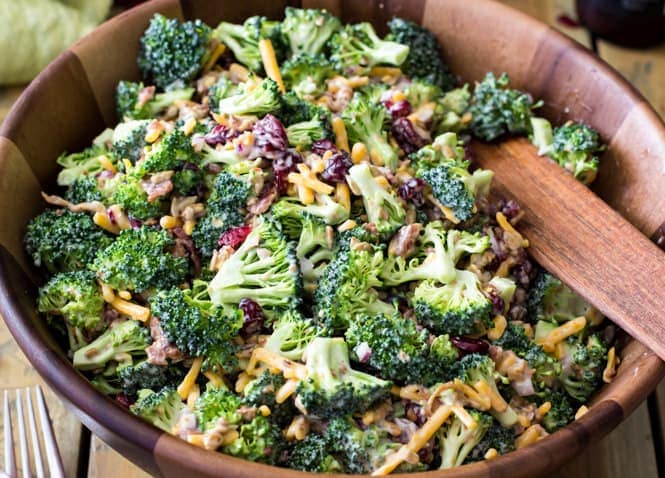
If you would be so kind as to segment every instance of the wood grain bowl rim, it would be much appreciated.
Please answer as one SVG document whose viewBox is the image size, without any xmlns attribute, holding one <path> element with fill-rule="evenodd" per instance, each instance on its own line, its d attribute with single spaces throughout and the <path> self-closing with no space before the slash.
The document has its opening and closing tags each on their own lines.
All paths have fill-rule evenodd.
<svg viewBox="0 0 665 478">
<path fill-rule="evenodd" d="M 216 453 L 207 452 L 160 431 L 125 411 L 111 399 L 97 392 L 81 374 L 77 372 L 52 340 L 34 309 L 35 286 L 30 278 L 32 271 L 25 272 L 25 259 L 16 248 L 16 238 L 3 237 L 4 230 L 0 230 L 0 310 L 13 336 L 36 369 L 85 424 L 103 439 L 140 466 L 153 473 L 174 476 L 192 472 L 206 476 L 220 475 L 238 477 L 272 475 L 278 478 L 308 475 L 301 472 L 253 463 Z M 504 477 L 533 476 L 552 471 L 581 451 L 589 443 L 605 435 L 638 406 L 665 375 L 665 364 L 635 340 L 622 350 L 632 358 L 625 363 L 633 370 L 621 370 L 615 383 L 605 387 L 587 414 L 577 421 L 534 445 L 488 462 L 482 462 L 452 470 L 417 473 L 413 477 Z M 109 91 L 99 91 L 110 80 L 85 67 L 94 64 L 95 38 L 103 32 L 110 34 L 130 24 L 144 26 L 151 14 L 158 10 L 169 16 L 194 18 L 212 7 L 203 0 L 153 0 L 111 19 L 66 51 L 38 76 L 19 99 L 0 129 L 0 146 L 5 142 L 12 144 L 12 155 L 0 149 L 0 171 L 10 156 L 16 161 L 17 156 L 29 165 L 36 180 L 45 188 L 52 182 L 31 156 L 30 136 L 25 134 L 36 107 L 42 105 L 50 81 L 58 74 L 67 79 L 82 78 L 84 92 L 78 101 L 92 100 L 87 113 L 93 128 L 113 121 L 113 114 L 109 115 Z M 474 8 L 482 8 L 485 14 L 504 19 L 521 28 L 543 29 L 541 48 L 552 48 L 577 62 L 583 61 L 600 72 L 612 86 L 623 92 L 630 107 L 625 111 L 624 118 L 638 108 L 648 117 L 649 124 L 659 136 L 665 139 L 665 127 L 641 95 L 611 67 L 565 36 L 520 12 L 488 0 L 474 0 Z M 417 21 L 421 20 L 427 8 L 453 8 L 453 0 L 406 1 L 395 0 L 386 3 L 387 9 Z M 349 0 L 285 2 L 297 6 L 326 6 L 334 12 L 366 8 Z M 653 221 L 639 221 L 627 211 L 621 211 L 639 223 L 642 230 L 649 235 L 660 225 Z M 377 7 L 369 10 L 372 16 L 385 19 L 387 12 Z M 252 8 L 256 2 L 250 1 L 244 8 Z M 14 247 L 5 248 L 6 243 L 12 243 Z"/>
</svg>

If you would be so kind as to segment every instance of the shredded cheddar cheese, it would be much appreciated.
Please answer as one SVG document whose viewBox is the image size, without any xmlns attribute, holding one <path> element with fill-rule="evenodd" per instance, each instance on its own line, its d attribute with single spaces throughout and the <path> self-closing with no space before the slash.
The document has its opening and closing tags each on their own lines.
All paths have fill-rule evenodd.
<svg viewBox="0 0 665 478">
<path fill-rule="evenodd" d="M 337 148 L 344 151 L 349 152 L 349 145 L 347 133 L 343 120 L 339 117 L 334 117 L 331 122 L 333 131 L 335 135 L 335 144 Z"/>
<path fill-rule="evenodd" d="M 490 387 L 486 382 L 482 381 L 477 381 L 473 386 L 481 395 L 489 398 L 491 404 L 491 408 L 501 413 L 507 410 L 508 406 L 503 397 Z"/>
<path fill-rule="evenodd" d="M 369 159 L 367 148 L 365 144 L 361 142 L 358 142 L 353 145 L 351 152 L 351 160 L 353 164 L 358 164 L 362 162 L 366 162 L 370 160 Z"/>
<path fill-rule="evenodd" d="M 353 229 L 356 225 L 356 221 L 352 220 L 353 219 L 349 219 L 340 224 L 337 228 L 339 232 L 342 232 Z"/>
<path fill-rule="evenodd" d="M 203 373 L 203 374 L 209 381 L 213 386 L 217 388 L 222 387 L 225 385 L 222 377 L 216 373 L 212 371 L 208 370 Z"/>
<path fill-rule="evenodd" d="M 135 320 L 142 322 L 146 322 L 149 318 L 151 313 L 149 308 L 130 302 L 119 297 L 114 297 L 110 304 L 113 308 L 122 314 L 126 315 Z"/>
<path fill-rule="evenodd" d="M 188 396 L 192 388 L 195 384 L 198 376 L 200 372 L 203 361 L 203 357 L 197 357 L 193 362 L 189 370 L 180 385 L 178 386 L 177 391 L 181 399 L 185 400 Z"/>
<path fill-rule="evenodd" d="M 101 165 L 104 169 L 113 173 L 117 173 L 117 169 L 115 166 L 110 160 L 107 155 L 103 155 L 99 157 L 99 161 Z"/>
<path fill-rule="evenodd" d="M 569 337 L 583 330 L 586 325 L 586 318 L 582 316 L 567 322 L 549 332 L 546 337 L 536 340 L 536 343 L 542 346 L 545 351 L 550 352 L 554 352 L 557 344 Z"/>
<path fill-rule="evenodd" d="M 497 222 L 502 229 L 506 232 L 514 235 L 520 239 L 524 248 L 530 246 L 528 240 L 524 239 L 522 235 L 518 232 L 508 220 L 502 212 L 496 212 L 496 218 Z"/>
<path fill-rule="evenodd" d="M 548 434 L 540 425 L 536 424 L 531 426 L 524 431 L 515 441 L 515 445 L 517 449 L 523 448 L 532 444 L 548 435 Z"/>
<path fill-rule="evenodd" d="M 277 61 L 274 49 L 271 40 L 263 37 L 259 42 L 259 49 L 261 56 L 264 69 L 269 78 L 270 78 L 276 82 L 281 92 L 286 94 L 286 89 L 284 85 Z"/>
<path fill-rule="evenodd" d="M 578 410 L 575 415 L 575 420 L 578 420 L 588 412 L 588 408 L 586 405 L 582 405 Z"/>
<path fill-rule="evenodd" d="M 212 52 L 206 62 L 204 66 L 203 71 L 209 71 L 215 64 L 218 60 L 224 53 L 226 50 L 226 45 L 218 42 L 215 46 Z"/>
<path fill-rule="evenodd" d="M 309 422 L 304 415 L 299 415 L 294 418 L 291 423 L 288 427 L 285 434 L 286 438 L 289 440 L 301 441 L 306 437 L 309 432 Z"/>
<path fill-rule="evenodd" d="M 249 382 L 253 380 L 253 377 L 249 374 L 244 371 L 239 374 L 239 375 L 236 381 L 235 386 L 234 388 L 237 393 L 242 393 Z"/>
<path fill-rule="evenodd" d="M 433 195 L 429 194 L 425 197 L 433 204 L 443 213 L 446 219 L 454 224 L 458 224 L 460 221 L 453 212 L 451 208 L 442 205 Z"/>
<path fill-rule="evenodd" d="M 288 379 L 280 388 L 276 393 L 275 396 L 276 403 L 279 404 L 283 403 L 294 393 L 298 385 L 299 381 L 295 379 Z"/>
<path fill-rule="evenodd" d="M 608 351 L 607 360 L 607 364 L 603 372 L 602 376 L 604 383 L 611 383 L 616 375 L 616 367 L 618 364 L 618 359 L 616 355 L 615 347 L 613 347 Z"/>
<path fill-rule="evenodd" d="M 335 190 L 335 201 L 344 207 L 347 212 L 350 212 L 351 208 L 350 191 L 348 185 L 342 182 L 337 184 Z"/>
<path fill-rule="evenodd" d="M 268 406 L 264 404 L 264 405 L 259 406 L 258 411 L 262 416 L 267 417 L 271 415 L 271 411 L 269 407 Z"/>
<path fill-rule="evenodd" d="M 93 222 L 100 227 L 113 234 L 119 234 L 120 230 L 117 224 L 113 224 L 106 213 L 99 212 L 95 212 L 93 216 Z"/>
<path fill-rule="evenodd" d="M 487 337 L 491 340 L 498 340 L 503 334 L 507 326 L 507 321 L 503 315 L 497 315 L 494 319 L 494 323 L 493 327 L 489 329 L 487 333 Z"/>
<path fill-rule="evenodd" d="M 499 455 L 498 451 L 494 448 L 489 448 L 491 449 L 488 449 L 484 456 L 485 461 L 486 460 L 490 460 L 495 458 L 499 456 Z"/>
<path fill-rule="evenodd" d="M 200 394 L 200 389 L 199 385 L 195 383 L 191 388 L 188 395 L 187 396 L 187 401 L 186 399 L 187 406 L 191 409 L 193 409 L 196 401 L 199 398 Z"/>
</svg>

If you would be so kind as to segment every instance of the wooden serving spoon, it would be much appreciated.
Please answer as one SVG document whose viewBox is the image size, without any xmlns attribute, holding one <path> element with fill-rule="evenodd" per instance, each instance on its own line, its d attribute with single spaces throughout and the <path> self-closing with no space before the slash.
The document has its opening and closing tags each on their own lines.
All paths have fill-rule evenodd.
<svg viewBox="0 0 665 478">
<path fill-rule="evenodd" d="M 665 360 L 665 253 L 590 190 L 549 159 L 537 155 L 536 148 L 523 137 L 492 144 L 475 142 L 472 146 L 479 167 L 495 171 L 492 190 L 505 197 L 515 199 L 525 213 L 519 224 L 519 230 L 530 242 L 529 252 L 536 261 L 563 281 L 606 316 Z"/>
</svg>

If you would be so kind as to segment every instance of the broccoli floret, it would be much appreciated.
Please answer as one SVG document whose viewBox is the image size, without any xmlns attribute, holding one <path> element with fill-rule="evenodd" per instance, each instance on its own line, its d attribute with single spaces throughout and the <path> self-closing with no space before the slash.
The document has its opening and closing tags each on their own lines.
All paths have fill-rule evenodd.
<svg viewBox="0 0 665 478">
<path fill-rule="evenodd" d="M 311 216 L 319 218 L 325 223 L 331 225 L 336 225 L 341 223 L 348 219 L 349 215 L 348 211 L 340 204 L 336 202 L 328 195 L 317 195 L 318 203 L 308 205 L 304 205 L 294 198 L 283 197 L 271 207 L 271 214 L 283 225 L 285 232 L 294 238 L 298 237 L 302 228 L 302 221 L 305 216 Z"/>
<path fill-rule="evenodd" d="M 380 159 L 386 167 L 395 170 L 399 162 L 399 157 L 388 141 L 386 134 L 383 128 L 387 113 L 386 109 L 381 103 L 372 103 L 366 94 L 356 93 L 343 111 L 341 116 L 344 123 L 351 143 L 361 142 L 365 144 L 371 156 Z"/>
<path fill-rule="evenodd" d="M 444 133 L 436 138 L 433 144 L 423 147 L 411 156 L 416 168 L 416 175 L 425 181 L 431 189 L 433 195 L 440 204 L 451 209 L 455 217 L 460 221 L 464 221 L 470 218 L 476 210 L 475 204 L 477 199 L 488 194 L 493 175 L 493 171 L 478 169 L 471 174 L 468 169 L 469 165 L 468 161 L 463 161 L 464 153 L 455 133 Z M 454 156 L 447 156 L 448 152 L 452 151 Z"/>
<path fill-rule="evenodd" d="M 334 68 L 322 54 L 315 54 L 301 53 L 291 58 L 282 64 L 280 68 L 284 81 L 288 89 L 294 91 L 299 97 L 312 99 L 321 95 L 325 90 L 325 80 L 335 74 Z"/>
<path fill-rule="evenodd" d="M 244 298 L 252 299 L 268 312 L 274 312 L 299 305 L 300 299 L 301 280 L 293 243 L 289 242 L 276 221 L 263 217 L 255 226 L 245 240 L 223 264 L 209 285 L 208 290 L 213 303 L 226 306 L 236 305 Z"/>
<path fill-rule="evenodd" d="M 154 95 L 150 100 L 139 102 L 139 95 L 145 88 L 143 82 L 120 81 L 117 86 L 115 99 L 118 118 L 131 120 L 152 119 L 157 116 L 177 100 L 189 100 L 192 96 L 194 92 L 193 88 L 174 89 L 167 92 Z"/>
<path fill-rule="evenodd" d="M 567 393 L 577 401 L 585 403 L 602 383 L 602 376 L 607 360 L 608 347 L 598 333 L 592 334 L 585 339 L 585 330 L 578 334 L 567 339 L 565 343 L 565 352 L 562 362 L 567 364 L 563 369 L 560 376 L 560 382 Z"/>
<path fill-rule="evenodd" d="M 483 141 L 492 141 L 506 134 L 528 134 L 531 128 L 530 119 L 532 115 L 532 109 L 539 105 L 534 105 L 531 96 L 518 90 L 510 89 L 508 76 L 504 73 L 497 79 L 493 73 L 489 72 L 481 83 L 476 84 L 469 111 L 472 115 L 470 126 L 472 134 Z"/>
<path fill-rule="evenodd" d="M 231 115 L 251 115 L 264 116 L 265 114 L 278 112 L 281 107 L 281 95 L 277 83 L 270 78 L 266 78 L 252 89 L 248 91 L 246 87 L 241 88 L 241 93 L 223 99 L 218 103 L 218 108 L 221 113 Z"/>
<path fill-rule="evenodd" d="M 87 175 L 94 176 L 104 170 L 102 160 L 105 155 L 109 160 L 113 159 L 107 149 L 101 146 L 94 145 L 81 152 L 69 154 L 64 153 L 56 160 L 57 164 L 63 168 L 59 173 L 57 179 L 57 184 L 61 186 L 69 186 L 76 180 L 82 176 Z"/>
<path fill-rule="evenodd" d="M 380 234 L 389 236 L 405 223 L 406 212 L 401 199 L 392 191 L 383 188 L 374 178 L 368 163 L 360 163 L 350 168 L 347 178 L 351 184 L 352 188 L 358 191 L 362 197 L 366 213 L 368 218 L 367 222 L 375 225 Z"/>
<path fill-rule="evenodd" d="M 164 171 L 180 169 L 187 163 L 194 165 L 198 165 L 199 159 L 192 145 L 190 138 L 179 129 L 174 129 L 173 131 L 163 136 L 159 142 L 153 144 L 148 150 L 143 161 L 137 164 L 137 169 L 136 174 L 139 176 Z"/>
<path fill-rule="evenodd" d="M 251 422 L 241 425 L 238 430 L 239 436 L 231 443 L 222 448 L 223 452 L 230 455 L 252 461 L 274 465 L 278 460 L 282 452 L 286 447 L 286 442 L 278 425 L 262 415 L 257 415 Z"/>
<path fill-rule="evenodd" d="M 310 290 L 316 287 L 318 280 L 327 264 L 333 257 L 334 235 L 334 231 L 318 218 L 307 215 L 303 217 L 302 226 L 296 247 L 296 257 L 298 258 L 306 289 Z"/>
<path fill-rule="evenodd" d="M 330 40 L 331 60 L 340 72 L 346 72 L 350 70 L 356 70 L 360 73 L 365 72 L 375 65 L 384 64 L 399 66 L 406 60 L 409 53 L 409 46 L 392 41 L 381 40 L 370 23 L 362 21 L 362 23 L 346 25 L 342 30 L 334 34 Z"/>
<path fill-rule="evenodd" d="M 282 107 L 279 116 L 283 124 L 288 126 L 294 124 L 309 121 L 313 118 L 329 118 L 330 112 L 327 108 L 319 106 L 298 97 L 295 92 L 290 91 L 282 96 Z"/>
<path fill-rule="evenodd" d="M 362 316 L 353 321 L 345 333 L 346 342 L 353 351 L 351 357 L 376 372 L 378 376 L 405 384 L 420 384 L 430 386 L 449 378 L 450 368 L 459 355 L 446 335 L 435 338 L 430 346 L 430 333 L 425 329 L 419 330 L 415 322 L 396 314 L 391 316 L 382 315 Z"/>
<path fill-rule="evenodd" d="M 247 384 L 243 392 L 244 396 L 241 403 L 251 407 L 256 407 L 267 406 L 270 411 L 270 419 L 281 427 L 287 427 L 297 412 L 292 400 L 288 400 L 278 404 L 276 398 L 276 392 L 287 382 L 281 373 L 273 373 L 266 369 L 261 375 Z"/>
<path fill-rule="evenodd" d="M 173 256 L 169 251 L 174 242 L 166 230 L 157 230 L 144 226 L 137 229 L 128 229 L 121 231 L 116 240 L 106 248 L 99 251 L 90 268 L 96 272 L 101 280 L 115 289 L 141 292 L 151 289 L 162 289 L 182 283 L 188 271 L 187 259 Z"/>
<path fill-rule="evenodd" d="M 492 425 L 494 420 L 491 415 L 473 410 L 471 410 L 470 414 L 476 422 L 475 428 L 471 429 L 467 428 L 461 420 L 456 416 L 451 417 L 437 432 L 436 435 L 441 453 L 441 460 L 440 469 L 447 469 L 462 465 L 469 454 L 480 442 Z"/>
<path fill-rule="evenodd" d="M 483 253 L 489 246 L 489 238 L 478 233 L 472 234 L 466 231 L 450 230 L 446 231 L 440 221 L 434 221 L 427 224 L 421 237 L 417 254 L 412 259 L 407 259 L 401 256 L 389 256 L 385 261 L 380 276 L 385 285 L 392 286 L 398 285 L 408 281 L 432 280 L 446 284 L 456 278 L 455 266 L 464 253 Z"/>
<path fill-rule="evenodd" d="M 340 338 L 328 338 L 316 337 L 307 348 L 305 354 L 306 377 L 299 383 L 297 390 L 297 398 L 309 415 L 325 419 L 357 412 L 361 413 L 365 411 L 378 401 L 388 396 L 391 382 L 351 369 L 346 342 Z"/>
<path fill-rule="evenodd" d="M 313 142 L 331 138 L 332 134 L 329 118 L 326 116 L 318 116 L 306 121 L 292 124 L 286 128 L 287 137 L 290 145 L 304 151 L 309 148 Z"/>
<path fill-rule="evenodd" d="M 140 40 L 140 47 L 137 63 L 145 78 L 152 81 L 158 88 L 165 89 L 175 84 L 181 87 L 187 84 L 196 77 L 203 67 L 209 55 L 208 45 L 212 30 L 200 20 L 181 22 L 177 19 L 168 19 L 160 14 L 155 14 Z"/>
<path fill-rule="evenodd" d="M 395 17 L 388 24 L 390 31 L 389 39 L 409 47 L 409 53 L 402 67 L 403 72 L 408 76 L 433 84 L 446 91 L 454 87 L 455 81 L 448 68 L 443 61 L 440 47 L 434 34 L 425 28 L 413 22 Z"/>
<path fill-rule="evenodd" d="M 480 281 L 474 273 L 462 270 L 457 270 L 455 280 L 444 285 L 438 285 L 432 280 L 423 281 L 415 289 L 413 299 L 414 309 L 418 322 L 438 333 L 448 333 L 454 335 L 464 335 L 480 333 L 492 326 L 492 306 L 490 301 L 483 293 L 480 286 Z"/>
<path fill-rule="evenodd" d="M 107 377 L 103 375 L 95 375 L 90 381 L 90 382 L 96 390 L 105 395 L 114 396 L 123 392 L 119 385 L 115 382 L 118 382 L 112 377 Z"/>
<path fill-rule="evenodd" d="M 61 273 L 54 276 L 43 286 L 39 289 L 38 304 L 38 310 L 51 318 L 60 317 L 64 320 L 70 341 L 70 348 L 75 351 L 103 331 L 106 325 L 102 320 L 104 301 L 96 281 L 95 275 L 90 271 L 83 270 L 79 271 Z"/>
<path fill-rule="evenodd" d="M 341 28 L 341 22 L 336 16 L 332 15 L 325 10 L 313 9 L 301 9 L 290 7 L 285 8 L 285 17 L 282 23 L 282 31 L 286 38 L 292 55 L 297 55 L 302 53 L 313 54 L 319 54 L 330 37 Z"/>
<path fill-rule="evenodd" d="M 468 84 L 463 87 L 451 90 L 444 95 L 438 102 L 435 108 L 435 124 L 437 134 L 442 134 L 448 132 L 453 132 L 457 133 L 466 128 L 467 124 L 466 119 L 461 119 L 469 106 L 471 95 L 468 88 Z"/>
<path fill-rule="evenodd" d="M 478 444 L 471 450 L 464 463 L 470 463 L 485 460 L 485 456 L 490 449 L 496 450 L 501 456 L 515 450 L 515 434 L 512 429 L 502 427 L 498 422 L 494 421 Z"/>
<path fill-rule="evenodd" d="M 443 95 L 441 88 L 431 83 L 418 80 L 414 80 L 403 90 L 406 98 L 414 109 L 416 109 L 424 104 L 438 101 Z"/>
<path fill-rule="evenodd" d="M 494 395 L 501 397 L 496 383 L 497 379 L 502 379 L 501 375 L 496 371 L 494 363 L 490 357 L 476 353 L 472 353 L 461 358 L 456 364 L 456 374 L 458 378 L 468 385 L 473 387 L 477 382 L 485 382 L 488 386 Z M 506 404 L 506 408 L 503 412 L 493 409 L 490 412 L 499 423 L 504 427 L 510 427 L 517 423 L 518 417 L 516 413 L 511 406 Z"/>
<path fill-rule="evenodd" d="M 168 433 L 171 433 L 181 411 L 185 408 L 185 404 L 181 400 L 175 389 L 167 387 L 157 392 L 147 389 L 141 390 L 138 394 L 138 400 L 129 408 L 132 412 L 155 426 Z"/>
<path fill-rule="evenodd" d="M 490 280 L 488 284 L 499 296 L 503 300 L 504 306 L 504 310 L 508 309 L 512 301 L 516 291 L 517 287 L 515 281 L 512 279 L 504 277 L 495 276 Z"/>
<path fill-rule="evenodd" d="M 536 392 L 542 392 L 552 386 L 561 372 L 561 363 L 555 358 L 545 353 L 542 347 L 531 340 L 526 334 L 525 328 L 517 324 L 509 324 L 500 338 L 493 343 L 501 347 L 505 350 L 511 350 L 516 353 L 519 357 L 525 359 L 534 371 L 534 373 L 531 379 Z"/>
<path fill-rule="evenodd" d="M 242 211 L 246 206 L 251 190 L 251 176 L 238 176 L 224 171 L 216 176 L 214 186 L 207 203 L 206 213 L 197 223 L 192 234 L 192 238 L 201 256 L 206 260 L 212 258 L 213 251 L 217 249 L 218 241 L 222 233 L 233 227 L 241 225 L 244 221 L 244 215 Z"/>
<path fill-rule="evenodd" d="M 215 428 L 222 419 L 229 426 L 238 425 L 242 420 L 242 416 L 238 411 L 241 404 L 241 398 L 230 391 L 223 388 L 209 388 L 195 401 L 194 410 L 197 420 L 197 425 L 199 429 L 205 432 Z"/>
<path fill-rule="evenodd" d="M 213 32 L 213 37 L 225 44 L 234 54 L 236 59 L 253 71 L 262 73 L 262 60 L 259 48 L 259 40 L 266 38 L 271 40 L 278 62 L 283 58 L 285 47 L 279 22 L 267 20 L 264 16 L 254 16 L 249 18 L 241 25 L 225 22 L 221 22 Z"/>
<path fill-rule="evenodd" d="M 344 471 L 342 466 L 331 453 L 329 445 L 329 440 L 324 436 L 314 433 L 309 433 L 304 440 L 295 442 L 289 454 L 286 464 L 289 468 L 303 471 L 321 473 L 340 473 Z"/>
<path fill-rule="evenodd" d="M 391 314 L 396 310 L 392 305 L 380 300 L 376 289 L 383 284 L 377 276 L 382 267 L 383 255 L 380 248 L 359 241 L 354 238 L 341 240 L 335 251 L 334 258 L 323 271 L 314 296 L 314 320 L 333 332 L 344 331 L 359 314 Z"/>
<path fill-rule="evenodd" d="M 126 212 L 128 216 L 142 220 L 146 220 L 150 218 L 158 218 L 163 215 L 165 204 L 165 196 L 161 196 L 150 202 L 148 194 L 143 187 L 141 177 L 133 173 L 137 172 L 133 169 L 125 174 L 117 174 L 111 179 L 105 182 L 104 189 L 110 197 L 109 202 L 113 204 L 118 204 Z"/>
<path fill-rule="evenodd" d="M 181 383 L 186 374 L 186 369 L 176 364 L 164 365 L 157 365 L 144 360 L 139 362 L 121 367 L 117 368 L 118 383 L 124 394 L 129 398 L 135 398 L 140 390 L 145 388 L 153 390 L 159 390 L 167 386 L 175 388 Z"/>
<path fill-rule="evenodd" d="M 591 184 L 595 179 L 598 171 L 599 159 L 597 155 L 605 149 L 600 140 L 598 132 L 584 124 L 569 122 L 562 126 L 555 128 L 553 134 L 553 141 L 549 156 L 576 178 L 585 184 Z"/>
<path fill-rule="evenodd" d="M 574 420 L 575 414 L 578 407 L 576 407 L 570 397 L 564 392 L 559 390 L 555 390 L 545 398 L 550 403 L 551 407 L 542 419 L 542 424 L 547 431 L 551 433 L 565 426 Z"/>
<path fill-rule="evenodd" d="M 241 91 L 238 85 L 234 83 L 226 76 L 221 76 L 215 84 L 208 89 L 208 96 L 211 104 L 216 112 L 219 112 L 218 105 L 221 100 L 241 93 Z"/>
<path fill-rule="evenodd" d="M 120 363 L 131 363 L 134 356 L 145 356 L 145 350 L 151 342 L 148 329 L 135 320 L 127 320 L 108 329 L 96 339 L 89 344 L 75 351 L 73 357 L 73 366 L 80 370 L 92 370 L 102 368 L 110 361 L 114 360 Z"/>
<path fill-rule="evenodd" d="M 313 322 L 311 319 L 305 318 L 299 313 L 295 311 L 287 311 L 273 326 L 273 331 L 263 347 L 279 354 L 291 360 L 300 360 L 306 348 L 313 339 L 319 336 L 323 336 L 326 331 Z"/>
<path fill-rule="evenodd" d="M 64 199 L 74 204 L 97 201 L 102 202 L 104 199 L 102 192 L 99 187 L 99 183 L 96 177 L 88 175 L 77 178 L 71 185 L 70 185 L 64 195 Z"/>
<path fill-rule="evenodd" d="M 28 224 L 24 238 L 24 245 L 27 253 L 32 259 L 35 266 L 44 268 L 51 273 L 72 271 L 84 268 L 92 261 L 99 250 L 104 248 L 112 242 L 112 238 L 96 225 L 87 213 L 73 212 L 66 210 L 47 210 L 31 220 Z"/>
<path fill-rule="evenodd" d="M 560 323 L 571 320 L 581 316 L 587 316 L 594 313 L 594 308 L 557 278 L 541 269 L 532 284 L 527 297 L 527 308 L 531 321 L 534 323 L 539 320 L 554 320 Z"/>
<path fill-rule="evenodd" d="M 137 162 L 143 154 L 144 148 L 147 144 L 145 140 L 146 133 L 149 120 L 134 120 L 121 123 L 117 125 L 113 132 L 112 141 L 112 149 L 115 155 L 121 159 L 127 159 L 133 164 Z"/>
<path fill-rule="evenodd" d="M 176 287 L 158 293 L 150 299 L 151 311 L 154 316 L 159 317 L 160 324 L 167 338 L 178 347 L 178 349 L 192 357 L 205 357 L 203 369 L 221 369 L 227 372 L 234 369 L 237 363 L 235 338 L 239 333 L 243 323 L 243 314 L 239 309 L 218 307 L 212 304 L 206 292 L 206 283 L 200 281 L 195 283 L 195 289 L 182 290 Z"/>
</svg>

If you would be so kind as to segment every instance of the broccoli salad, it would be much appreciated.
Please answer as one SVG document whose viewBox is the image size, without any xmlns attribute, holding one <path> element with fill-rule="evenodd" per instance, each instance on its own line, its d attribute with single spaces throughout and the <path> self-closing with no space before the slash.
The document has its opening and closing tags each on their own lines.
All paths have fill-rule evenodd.
<svg viewBox="0 0 665 478">
<path fill-rule="evenodd" d="M 416 24 L 394 17 L 382 39 L 369 23 L 345 24 L 324 10 L 287 8 L 282 22 L 254 16 L 240 25 L 223 22 L 213 28 L 199 21 L 182 22 L 155 14 L 141 39 L 138 61 L 143 81 L 120 81 L 115 93 L 119 124 L 101 133 L 85 151 L 59 156 L 58 190 L 43 196 L 50 208 L 29 222 L 24 241 L 27 254 L 46 277 L 36 304 L 78 368 L 97 389 L 151 424 L 196 446 L 253 461 L 307 471 L 377 474 L 450 468 L 495 457 L 536 442 L 582 415 L 593 392 L 616 375 L 615 327 L 553 275 L 539 268 L 527 255 L 528 242 L 516 227 L 523 213 L 515 202 L 489 196 L 493 173 L 475 166 L 471 141 L 496 141 L 515 135 L 529 136 L 539 150 L 587 185 L 595 178 L 602 144 L 597 133 L 585 124 L 553 125 L 534 114 L 540 105 L 528 94 L 511 88 L 506 74 L 489 74 L 475 85 L 463 84 L 444 65 L 435 35 Z"/>
</svg>

